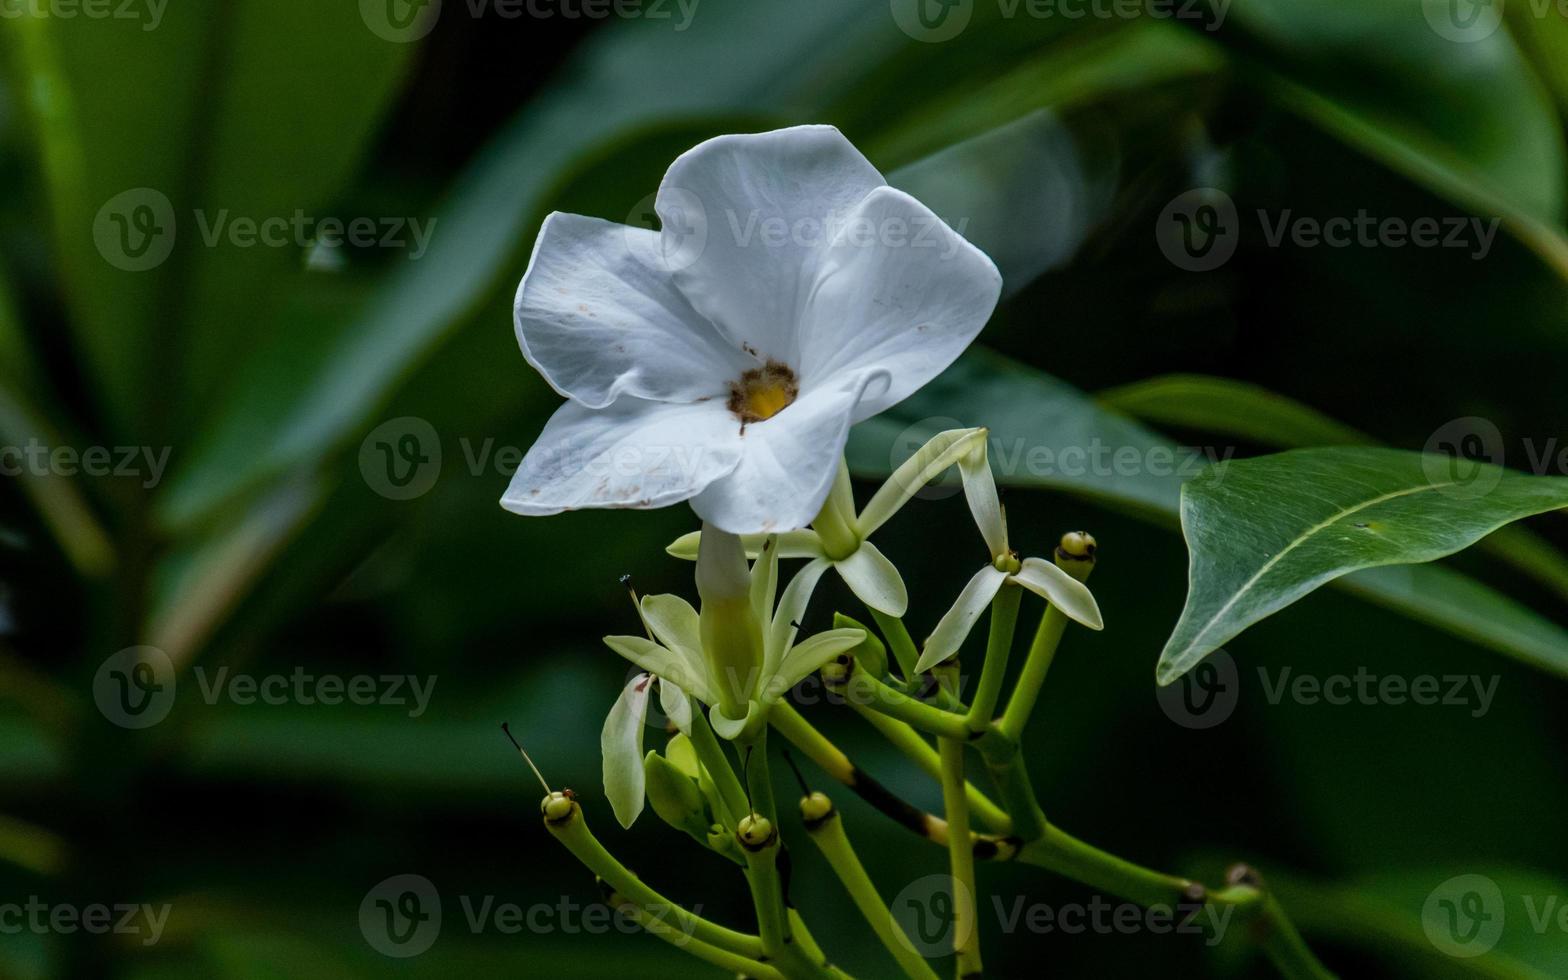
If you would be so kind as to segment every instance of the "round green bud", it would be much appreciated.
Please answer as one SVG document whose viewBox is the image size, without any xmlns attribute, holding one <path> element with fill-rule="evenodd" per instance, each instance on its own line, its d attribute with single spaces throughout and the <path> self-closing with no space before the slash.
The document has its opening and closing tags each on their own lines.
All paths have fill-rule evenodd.
<svg viewBox="0 0 1568 980">
<path fill-rule="evenodd" d="M 834 811 L 833 803 L 829 797 L 818 791 L 813 791 L 800 800 L 800 809 L 803 820 L 809 825 L 818 823 L 832 815 Z"/>
<path fill-rule="evenodd" d="M 553 823 L 566 821 L 572 817 L 577 807 L 570 790 L 552 792 L 544 798 L 541 804 L 541 814 L 548 821 Z"/>
<path fill-rule="evenodd" d="M 774 828 L 770 820 L 753 812 L 742 818 L 737 825 L 737 837 L 744 848 L 754 851 L 761 849 L 771 843 L 775 836 Z"/>
<path fill-rule="evenodd" d="M 993 563 L 995 568 L 1008 574 L 1016 574 L 1021 568 L 1021 563 L 1015 553 L 1010 553 L 996 557 Z"/>
<path fill-rule="evenodd" d="M 1096 562 L 1097 544 L 1093 536 L 1086 532 L 1075 531 L 1063 535 L 1054 555 L 1055 563 L 1074 577 L 1081 581 L 1085 580 L 1093 569 Z"/>
</svg>

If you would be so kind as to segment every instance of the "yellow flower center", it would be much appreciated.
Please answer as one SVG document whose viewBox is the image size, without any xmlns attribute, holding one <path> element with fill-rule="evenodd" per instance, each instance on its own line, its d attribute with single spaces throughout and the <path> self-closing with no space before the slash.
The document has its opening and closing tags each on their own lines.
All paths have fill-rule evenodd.
<svg viewBox="0 0 1568 980">
<path fill-rule="evenodd" d="M 758 422 L 771 418 L 794 401 L 799 391 L 798 381 L 793 371 L 786 365 L 769 359 L 762 367 L 747 370 L 738 381 L 730 382 L 729 410 L 744 423 Z"/>
</svg>

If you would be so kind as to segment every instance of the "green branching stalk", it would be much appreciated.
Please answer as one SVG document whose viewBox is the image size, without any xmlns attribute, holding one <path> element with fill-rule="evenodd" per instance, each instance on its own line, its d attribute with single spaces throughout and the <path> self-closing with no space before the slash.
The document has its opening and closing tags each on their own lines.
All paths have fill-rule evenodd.
<svg viewBox="0 0 1568 980">
<path fill-rule="evenodd" d="M 737 822 L 750 811 L 745 792 L 710 726 L 700 710 L 693 710 L 690 739 L 699 760 L 713 781 L 726 813 L 719 814 L 726 829 L 734 832 Z"/>
<path fill-rule="evenodd" d="M 642 906 L 628 900 L 618 892 L 611 890 L 606 897 L 607 903 L 633 918 L 647 932 L 688 954 L 712 964 L 732 974 L 763 980 L 786 980 L 785 976 L 773 967 L 758 960 L 740 955 L 694 938 L 677 926 L 673 926 L 660 915 L 652 914 Z"/>
<path fill-rule="evenodd" d="M 936 980 L 936 975 L 905 935 L 872 883 L 848 838 L 837 810 L 824 794 L 812 793 L 801 800 L 801 813 L 809 834 L 879 940 L 911 980 Z"/>
<path fill-rule="evenodd" d="M 870 609 L 873 618 L 892 649 L 902 677 L 907 684 L 916 678 L 915 667 L 919 658 L 919 651 L 902 619 L 886 614 L 874 609 Z"/>
<path fill-rule="evenodd" d="M 863 670 L 853 669 L 843 683 L 843 693 L 855 704 L 862 705 L 902 721 L 918 730 L 936 736 L 967 740 L 971 734 L 963 716 L 913 698 L 884 683 Z"/>
<path fill-rule="evenodd" d="M 943 778 L 942 785 L 944 803 L 949 830 L 949 857 L 953 888 L 952 898 L 954 911 L 953 929 L 958 978 L 980 977 L 982 964 L 980 955 L 973 848 L 967 844 L 970 836 L 969 814 L 964 786 L 964 742 L 943 737 L 939 742 Z"/>
<path fill-rule="evenodd" d="M 941 775 L 939 752 L 923 736 L 908 724 L 851 701 L 851 707 L 896 748 L 934 780 L 940 783 Z M 966 785 L 966 793 L 973 816 L 991 832 L 1003 835 L 1012 833 L 1012 820 L 1008 813 L 977 788 L 969 781 Z"/>
<path fill-rule="evenodd" d="M 602 846 L 588 828 L 580 807 L 575 801 L 570 801 L 563 814 L 552 815 L 566 798 L 557 793 L 546 801 L 545 827 L 582 863 L 624 899 L 662 917 L 668 923 L 698 941 L 747 958 L 756 959 L 764 954 L 764 945 L 758 936 L 739 932 L 709 921 L 662 896 L 627 869 Z"/>
<path fill-rule="evenodd" d="M 992 602 L 987 650 L 980 678 L 965 722 L 970 733 L 982 733 L 990 726 L 993 713 L 999 700 L 1012 645 L 1023 588 L 1009 582 L 1003 586 Z"/>
</svg>

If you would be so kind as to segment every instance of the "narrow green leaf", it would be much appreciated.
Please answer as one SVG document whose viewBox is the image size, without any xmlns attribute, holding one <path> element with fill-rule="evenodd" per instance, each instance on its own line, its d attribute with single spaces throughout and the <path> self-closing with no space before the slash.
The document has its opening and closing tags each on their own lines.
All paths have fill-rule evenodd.
<svg viewBox="0 0 1568 980">
<path fill-rule="evenodd" d="M 1181 517 L 1191 556 L 1188 603 L 1160 658 L 1157 676 L 1166 685 L 1246 628 L 1330 581 L 1357 569 L 1432 561 L 1462 549 L 1509 522 L 1568 505 L 1568 478 L 1532 477 L 1495 467 L 1388 449 L 1341 448 L 1298 450 L 1231 464 L 1190 481 L 1183 489 Z"/>
</svg>

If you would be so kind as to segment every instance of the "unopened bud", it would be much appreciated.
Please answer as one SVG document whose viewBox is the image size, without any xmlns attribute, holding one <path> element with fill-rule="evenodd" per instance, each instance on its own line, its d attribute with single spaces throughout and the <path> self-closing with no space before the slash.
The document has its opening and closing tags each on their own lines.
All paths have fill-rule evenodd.
<svg viewBox="0 0 1568 980">
<path fill-rule="evenodd" d="M 750 578 L 743 545 L 739 537 L 705 523 L 700 540 L 696 571 L 696 583 L 701 600 L 700 629 L 702 648 L 724 714 L 731 718 L 744 717 L 746 704 L 759 680 L 763 661 L 762 628 L 750 599 Z"/>
<path fill-rule="evenodd" d="M 577 809 L 577 805 L 570 790 L 550 792 L 541 802 L 541 813 L 547 822 L 556 823 L 563 822 L 570 819 Z"/>
<path fill-rule="evenodd" d="M 809 829 L 813 829 L 819 824 L 833 815 L 834 807 L 830 798 L 819 791 L 813 791 L 801 799 L 800 804 L 801 817 Z"/>
<path fill-rule="evenodd" d="M 650 804 L 659 817 L 672 827 L 687 832 L 700 840 L 705 837 L 710 823 L 704 799 L 695 780 L 683 772 L 673 763 L 654 751 L 649 751 L 644 760 L 646 794 Z"/>
<path fill-rule="evenodd" d="M 768 846 L 775 838 L 775 830 L 770 820 L 753 812 L 742 818 L 737 825 L 737 836 L 742 846 L 748 850 L 755 851 Z"/>
<path fill-rule="evenodd" d="M 1054 554 L 1055 564 L 1080 581 L 1086 580 L 1096 564 L 1097 544 L 1093 536 L 1087 532 L 1076 531 L 1064 534 Z"/>
</svg>

